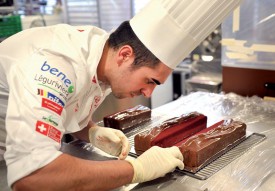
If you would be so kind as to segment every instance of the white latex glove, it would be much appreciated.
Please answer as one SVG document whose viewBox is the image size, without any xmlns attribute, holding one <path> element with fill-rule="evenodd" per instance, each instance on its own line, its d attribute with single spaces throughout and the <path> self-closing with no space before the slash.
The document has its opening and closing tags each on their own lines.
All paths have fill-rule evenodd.
<svg viewBox="0 0 275 191">
<path fill-rule="evenodd" d="M 103 151 L 111 155 L 116 156 L 117 156 L 122 160 L 126 158 L 128 154 L 130 149 L 130 145 L 128 139 L 124 134 L 122 131 L 115 129 L 104 127 L 96 126 L 92 126 L 89 130 L 89 139 L 92 144 Z"/>
<path fill-rule="evenodd" d="M 139 183 L 149 181 L 165 175 L 166 173 L 174 171 L 176 167 L 178 167 L 182 170 L 184 167 L 183 161 L 183 157 L 178 147 L 174 146 L 169 148 L 162 148 L 157 146 L 153 146 L 141 155 L 136 159 L 126 159 L 127 161 L 131 163 L 134 169 L 134 176 L 132 182 L 133 183 Z"/>
</svg>

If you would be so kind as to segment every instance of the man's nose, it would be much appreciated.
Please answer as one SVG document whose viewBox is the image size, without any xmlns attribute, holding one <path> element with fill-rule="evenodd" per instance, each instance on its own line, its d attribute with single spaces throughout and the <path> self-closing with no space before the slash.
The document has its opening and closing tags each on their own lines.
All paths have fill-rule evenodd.
<svg viewBox="0 0 275 191">
<path fill-rule="evenodd" d="M 144 97 L 149 98 L 151 97 L 153 91 L 156 86 L 152 86 L 154 87 L 149 87 L 141 89 L 141 92 Z"/>
</svg>

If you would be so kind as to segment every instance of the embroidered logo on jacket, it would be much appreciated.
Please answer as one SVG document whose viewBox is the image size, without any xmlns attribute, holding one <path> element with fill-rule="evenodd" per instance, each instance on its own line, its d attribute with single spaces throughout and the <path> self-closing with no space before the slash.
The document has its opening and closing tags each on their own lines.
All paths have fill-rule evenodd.
<svg viewBox="0 0 275 191">
<path fill-rule="evenodd" d="M 55 141 L 59 143 L 61 142 L 61 131 L 60 131 L 54 127 L 48 124 L 41 121 L 37 121 L 36 126 L 36 131 L 46 136 L 47 136 Z"/>
<path fill-rule="evenodd" d="M 65 106 L 64 102 L 59 98 L 53 94 L 47 91 L 42 89 L 38 89 L 38 90 L 37 94 L 46 98 L 51 99 L 49 100 L 53 101 L 58 104 L 62 106 L 63 107 Z"/>
<path fill-rule="evenodd" d="M 58 119 L 51 115 L 47 117 L 43 116 L 42 119 L 46 122 L 51 124 L 55 126 L 58 126 L 58 123 L 55 121 L 58 120 Z"/>
<path fill-rule="evenodd" d="M 47 61 L 45 61 L 41 67 L 41 71 L 45 72 L 49 72 L 50 74 L 55 76 L 59 79 L 63 81 L 62 82 L 66 85 L 64 86 L 69 87 L 72 83 L 70 79 L 65 75 L 67 74 L 65 74 L 57 68 L 55 68 L 51 67 L 48 63 L 47 65 Z"/>
<path fill-rule="evenodd" d="M 71 81 L 67 76 L 67 75 L 57 68 L 52 67 L 45 61 L 41 66 L 40 70 L 44 73 L 35 74 L 34 79 L 36 81 L 40 84 L 37 84 L 48 88 L 56 92 L 66 101 L 69 94 L 74 92 L 74 86 L 73 86 Z"/>
<path fill-rule="evenodd" d="M 34 78 L 35 81 L 39 82 L 38 85 L 46 87 L 56 92 L 65 100 L 67 100 L 68 95 L 74 91 L 74 87 L 72 86 L 71 86 L 67 89 L 63 84 L 58 81 L 50 79 L 45 76 L 36 74 Z"/>
<path fill-rule="evenodd" d="M 59 115 L 61 115 L 63 108 L 63 107 L 56 103 L 52 101 L 45 98 L 42 98 L 42 107 L 46 108 L 58 114 Z"/>
</svg>

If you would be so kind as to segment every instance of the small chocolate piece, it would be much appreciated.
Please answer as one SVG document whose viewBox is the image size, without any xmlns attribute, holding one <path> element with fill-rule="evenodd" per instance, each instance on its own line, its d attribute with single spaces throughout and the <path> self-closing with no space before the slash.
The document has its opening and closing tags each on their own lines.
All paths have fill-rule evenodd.
<svg viewBox="0 0 275 191">
<path fill-rule="evenodd" d="M 103 118 L 104 124 L 104 126 L 113 128 L 118 129 L 123 131 L 136 125 L 140 125 L 143 124 L 151 119 L 151 109 L 145 106 L 141 105 L 140 105 L 135 106 L 135 107 L 118 112 L 111 115 L 106 116 Z"/>
</svg>

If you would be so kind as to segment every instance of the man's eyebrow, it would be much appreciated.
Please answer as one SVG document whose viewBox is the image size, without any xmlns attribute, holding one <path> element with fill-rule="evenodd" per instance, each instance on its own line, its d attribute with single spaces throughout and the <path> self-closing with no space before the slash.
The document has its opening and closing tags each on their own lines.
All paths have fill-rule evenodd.
<svg viewBox="0 0 275 191">
<path fill-rule="evenodd" d="M 155 84 L 160 85 L 162 84 L 157 80 L 153 78 L 152 77 L 152 82 L 153 80 Z"/>
</svg>

